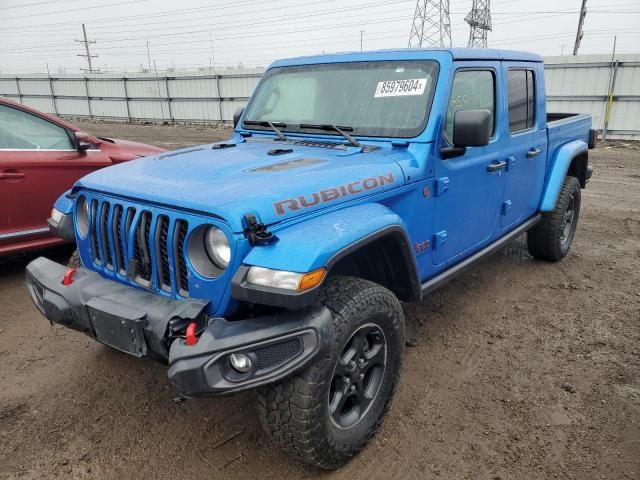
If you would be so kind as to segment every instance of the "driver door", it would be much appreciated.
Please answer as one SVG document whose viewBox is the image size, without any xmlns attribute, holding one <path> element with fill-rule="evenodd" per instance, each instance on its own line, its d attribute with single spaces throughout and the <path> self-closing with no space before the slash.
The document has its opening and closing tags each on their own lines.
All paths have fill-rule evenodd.
<svg viewBox="0 0 640 480">
<path fill-rule="evenodd" d="M 439 141 L 441 146 L 452 146 L 453 122 L 456 112 L 463 110 L 489 110 L 492 114 L 492 135 L 488 145 L 479 147 L 468 147 L 463 155 L 445 160 L 437 155 L 435 162 L 436 184 L 434 191 L 436 195 L 434 224 L 435 232 L 433 255 L 433 263 L 437 266 L 456 263 L 490 241 L 497 230 L 503 193 L 502 159 L 504 142 L 499 123 L 501 104 L 499 100 L 501 96 L 499 77 L 500 67 L 499 62 L 456 62 L 455 66 L 444 128 Z"/>
<path fill-rule="evenodd" d="M 56 199 L 65 191 L 70 188 L 77 179 L 94 170 L 111 164 L 110 159 L 99 150 L 88 150 L 82 153 L 76 149 L 73 134 L 64 127 L 39 116 L 5 105 L 0 105 L 0 244 L 22 242 L 48 235 L 47 220 Z"/>
</svg>

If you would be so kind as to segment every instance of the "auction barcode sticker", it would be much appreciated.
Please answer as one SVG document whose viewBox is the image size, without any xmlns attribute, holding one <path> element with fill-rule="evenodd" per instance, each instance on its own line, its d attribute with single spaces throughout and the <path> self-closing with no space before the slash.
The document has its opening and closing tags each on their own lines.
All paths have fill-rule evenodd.
<svg viewBox="0 0 640 480">
<path fill-rule="evenodd" d="M 419 95 L 424 93 L 427 82 L 427 78 L 420 78 L 416 79 L 395 80 L 385 81 L 378 82 L 374 97 L 376 98 L 385 97 Z"/>
</svg>

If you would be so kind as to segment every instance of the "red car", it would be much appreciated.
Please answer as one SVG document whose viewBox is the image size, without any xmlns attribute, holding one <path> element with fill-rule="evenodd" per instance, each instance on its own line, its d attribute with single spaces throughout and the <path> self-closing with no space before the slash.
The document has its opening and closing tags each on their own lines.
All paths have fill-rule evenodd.
<svg viewBox="0 0 640 480">
<path fill-rule="evenodd" d="M 72 186 L 76 180 L 95 170 L 140 157 L 165 151 L 160 148 L 135 142 L 95 137 L 58 118 L 4 98 L 0 98 L 0 256 L 15 252 L 63 243 L 61 239 L 52 235 L 47 225 L 53 204 L 58 197 Z"/>
</svg>

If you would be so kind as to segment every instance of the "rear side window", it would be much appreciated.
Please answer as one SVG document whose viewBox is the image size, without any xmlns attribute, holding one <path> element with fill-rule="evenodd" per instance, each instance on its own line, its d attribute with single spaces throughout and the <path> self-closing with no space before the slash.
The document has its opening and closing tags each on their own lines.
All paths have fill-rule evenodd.
<svg viewBox="0 0 640 480">
<path fill-rule="evenodd" d="M 533 71 L 521 69 L 510 69 L 507 75 L 508 109 L 509 119 L 509 132 L 516 132 L 528 129 L 533 127 L 535 123 L 535 88 Z"/>
<path fill-rule="evenodd" d="M 491 130 L 493 135 L 495 122 L 495 79 L 492 71 L 486 70 L 459 70 L 455 75 L 452 87 L 451 94 L 447 111 L 445 129 L 445 136 L 449 143 L 452 144 L 453 136 L 453 125 L 455 113 L 459 111 L 476 110 L 488 110 L 491 112 L 492 123 Z"/>
</svg>

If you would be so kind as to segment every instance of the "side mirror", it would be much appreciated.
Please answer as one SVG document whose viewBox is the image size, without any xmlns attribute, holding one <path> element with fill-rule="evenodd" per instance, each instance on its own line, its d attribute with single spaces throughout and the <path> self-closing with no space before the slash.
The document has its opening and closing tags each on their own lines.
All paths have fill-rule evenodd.
<svg viewBox="0 0 640 480">
<path fill-rule="evenodd" d="M 233 115 L 233 122 L 234 128 L 236 127 L 239 122 L 240 118 L 241 117 L 244 110 L 244 108 L 239 108 L 237 109 L 236 109 Z"/>
<path fill-rule="evenodd" d="M 75 132 L 76 148 L 79 151 L 85 151 L 89 149 L 92 145 L 92 139 L 90 135 L 85 132 Z"/>
<path fill-rule="evenodd" d="M 441 149 L 441 156 L 444 158 L 451 158 L 462 155 L 466 152 L 466 147 L 471 147 L 486 146 L 489 142 L 492 131 L 492 113 L 488 110 L 462 110 L 455 113 L 454 117 L 453 134 L 454 147 L 445 147 Z"/>
</svg>

